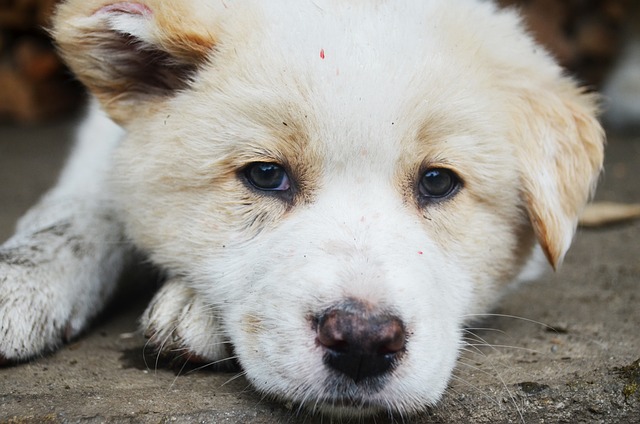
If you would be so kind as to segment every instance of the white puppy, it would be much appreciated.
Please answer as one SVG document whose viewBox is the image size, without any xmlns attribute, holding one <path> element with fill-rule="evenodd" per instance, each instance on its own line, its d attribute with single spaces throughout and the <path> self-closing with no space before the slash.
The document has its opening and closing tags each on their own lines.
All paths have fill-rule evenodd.
<svg viewBox="0 0 640 424">
<path fill-rule="evenodd" d="M 541 251 L 555 268 L 570 245 L 578 216 L 592 190 L 602 164 L 603 133 L 595 118 L 595 98 L 579 89 L 525 33 L 516 15 L 479 0 L 348 1 L 168 0 L 68 0 L 57 12 L 54 34 L 63 56 L 118 127 L 95 108 L 79 133 L 79 143 L 58 185 L 20 222 L 16 235 L 0 249 L 0 356 L 5 362 L 29 359 L 80 333 L 106 302 L 133 246 L 145 252 L 169 277 L 142 319 L 145 332 L 162 352 L 186 352 L 199 360 L 218 361 L 235 355 L 251 383 L 264 394 L 334 414 L 417 411 L 436 402 L 446 388 L 462 344 L 461 327 L 476 314 L 487 312 L 503 290 L 529 271 Z"/>
</svg>

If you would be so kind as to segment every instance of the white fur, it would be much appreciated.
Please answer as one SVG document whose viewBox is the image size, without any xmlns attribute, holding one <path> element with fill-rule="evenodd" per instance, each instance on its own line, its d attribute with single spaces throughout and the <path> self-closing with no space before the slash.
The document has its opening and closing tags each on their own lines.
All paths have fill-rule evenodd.
<svg viewBox="0 0 640 424">
<path fill-rule="evenodd" d="M 96 293 L 108 296 L 128 245 L 122 243 L 121 222 L 129 239 L 169 275 L 142 318 L 147 337 L 161 350 L 215 362 L 226 360 L 233 350 L 251 383 L 263 393 L 329 413 L 362 414 L 383 410 L 408 414 L 435 403 L 445 390 L 462 344 L 461 328 L 469 318 L 486 312 L 511 282 L 532 277 L 542 255 L 532 228 L 554 264 L 561 259 L 573 234 L 577 206 L 560 200 L 561 193 L 574 193 L 564 178 L 575 170 L 555 157 L 575 148 L 580 169 L 594 169 L 576 185 L 575 203 L 585 201 L 599 165 L 600 138 L 593 162 L 584 166 L 580 125 L 597 127 L 571 82 L 562 78 L 556 64 L 521 31 L 516 14 L 498 12 L 490 3 L 465 1 L 292 1 L 264 2 L 250 0 L 215 3 L 202 19 L 215 29 L 215 45 L 185 90 L 137 97 L 100 79 L 116 68 L 96 66 L 84 53 L 74 62 L 74 43 L 84 44 L 83 36 L 67 44 L 62 28 L 58 35 L 68 57 L 111 114 L 128 129 L 125 138 L 94 109 L 78 146 L 59 184 L 36 210 L 55 211 L 56 204 L 82 193 L 77 207 L 63 209 L 54 221 L 73 222 L 58 238 L 60 247 L 31 268 L 0 261 L 0 289 L 7 294 L 0 303 L 0 357 L 22 360 L 57 345 L 69 322 L 75 335 L 102 304 Z M 373 384 L 356 384 L 327 368 L 311 319 L 344 299 L 356 299 L 397 316 L 406 328 L 406 350 L 395 368 Z M 146 47 L 180 51 L 175 60 L 194 60 L 184 49 L 207 42 L 209 33 L 172 38 L 181 27 L 162 28 L 155 17 L 168 2 L 148 1 L 150 13 L 129 2 L 112 9 L 99 0 L 91 15 L 68 18 L 77 30 L 136 36 Z M 300 197 L 289 203 L 249 188 L 240 171 L 248 164 L 263 161 L 288 164 Z M 424 166 L 453 168 L 465 182 L 459 193 L 442 203 L 422 203 L 417 188 Z M 531 92 L 553 98 L 562 122 L 581 121 L 562 127 L 566 145 L 557 148 L 558 125 L 547 123 Z M 30 245 L 40 225 L 25 224 L 3 249 Z M 95 249 L 76 257 L 66 241 L 79 230 Z M 32 308 L 44 311 L 23 328 L 13 323 Z M 526 218 L 539 215 L 545 209 L 561 227 Z M 123 47 L 118 56 L 119 65 L 136 52 Z M 105 218 L 103 210 L 116 212 L 117 222 Z M 46 334 L 31 329 L 45 321 Z"/>
<path fill-rule="evenodd" d="M 105 179 L 111 165 L 111 155 L 123 132 L 94 106 L 88 118 L 78 131 L 78 142 L 56 186 L 18 222 L 16 234 L 0 247 L 0 356 L 11 359 L 26 359 L 56 347 L 64 340 L 69 340 L 80 333 L 102 308 L 114 290 L 117 279 L 123 268 L 129 248 L 122 231 L 122 226 L 115 214 L 110 196 L 105 189 Z"/>
</svg>

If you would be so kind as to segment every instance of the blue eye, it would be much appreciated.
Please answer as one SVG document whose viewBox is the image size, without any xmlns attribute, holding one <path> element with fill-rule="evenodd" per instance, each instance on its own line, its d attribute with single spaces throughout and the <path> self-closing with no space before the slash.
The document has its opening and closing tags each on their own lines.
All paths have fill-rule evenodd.
<svg viewBox="0 0 640 424">
<path fill-rule="evenodd" d="M 278 164 L 266 162 L 256 162 L 248 165 L 244 170 L 244 174 L 248 182 L 254 187 L 259 190 L 266 191 L 285 191 L 289 190 L 291 185 L 289 177 L 284 168 Z"/>
<path fill-rule="evenodd" d="M 454 193 L 460 185 L 460 180 L 454 172 L 445 168 L 430 168 L 425 171 L 419 183 L 419 193 L 426 198 L 435 200 L 448 197 Z"/>
</svg>

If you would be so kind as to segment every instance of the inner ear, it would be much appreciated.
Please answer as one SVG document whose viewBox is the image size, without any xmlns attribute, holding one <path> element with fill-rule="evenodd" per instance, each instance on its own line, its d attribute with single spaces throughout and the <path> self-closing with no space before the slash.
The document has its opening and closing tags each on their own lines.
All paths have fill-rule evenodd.
<svg viewBox="0 0 640 424">
<path fill-rule="evenodd" d="M 198 67 L 197 63 L 178 59 L 158 46 L 141 40 L 133 35 L 114 33 L 107 36 L 100 45 L 100 54 L 104 57 L 110 57 L 110 65 L 114 80 L 94 81 L 91 88 L 99 92 L 110 93 L 126 93 L 127 97 L 168 95 L 178 90 L 187 88 Z"/>
<path fill-rule="evenodd" d="M 108 114 L 122 126 L 139 113 L 141 102 L 158 101 L 188 87 L 198 69 L 207 59 L 215 44 L 211 31 L 218 11 L 209 10 L 208 3 L 149 0 L 142 2 L 117 2 L 102 0 L 88 2 L 84 0 L 68 0 L 60 6 L 54 19 L 54 35 L 60 52 L 76 75 L 98 99 Z"/>
</svg>

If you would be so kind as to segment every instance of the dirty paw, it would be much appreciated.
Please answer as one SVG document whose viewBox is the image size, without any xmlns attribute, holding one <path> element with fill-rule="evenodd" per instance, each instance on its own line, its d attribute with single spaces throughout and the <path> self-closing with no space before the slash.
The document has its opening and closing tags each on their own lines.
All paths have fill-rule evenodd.
<svg viewBox="0 0 640 424">
<path fill-rule="evenodd" d="M 0 366 L 22 361 L 54 349 L 77 334 L 81 329 L 83 322 L 74 321 L 73 299 L 64 297 L 56 288 L 60 274 L 55 265 L 47 262 L 37 264 L 33 262 L 36 258 L 29 257 L 20 249 L 12 249 L 0 248 L 0 255 L 0 335 Z"/>
<path fill-rule="evenodd" d="M 181 279 L 175 278 L 166 282 L 153 299 L 143 316 L 141 321 L 144 334 L 149 339 L 149 343 L 162 357 L 168 357 L 180 362 L 188 362 L 225 368 L 232 365 L 231 350 L 212 307 L 204 303 L 191 288 L 187 287 Z"/>
<path fill-rule="evenodd" d="M 72 225 L 70 220 L 46 227 L 38 231 L 19 233 L 0 247 L 0 363 L 11 363 L 24 361 L 55 349 L 84 330 L 89 322 L 101 309 L 114 290 L 116 278 L 124 262 L 125 248 L 114 249 L 110 246 L 120 246 L 118 232 L 109 232 L 110 224 L 92 220 L 86 228 L 78 226 L 79 218 Z"/>
</svg>

